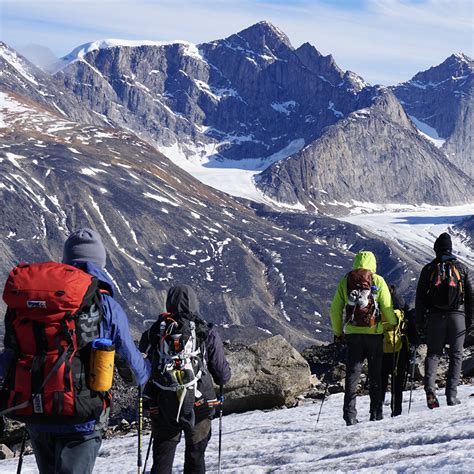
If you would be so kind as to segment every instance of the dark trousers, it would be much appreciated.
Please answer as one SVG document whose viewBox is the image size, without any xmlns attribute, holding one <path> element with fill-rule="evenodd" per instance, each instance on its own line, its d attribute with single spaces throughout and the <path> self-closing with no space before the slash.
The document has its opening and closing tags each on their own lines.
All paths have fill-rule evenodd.
<svg viewBox="0 0 474 474">
<path fill-rule="evenodd" d="M 382 381 L 382 389 L 383 399 L 385 399 L 389 376 L 391 377 L 391 416 L 399 416 L 402 412 L 402 407 L 403 393 L 407 370 L 409 355 L 408 348 L 405 340 L 402 347 L 399 352 L 393 353 L 384 353 L 383 356 Z"/>
<path fill-rule="evenodd" d="M 347 347 L 347 356 L 343 416 L 346 421 L 356 418 L 357 414 L 356 405 L 356 394 L 359 381 L 364 360 L 368 359 L 370 406 L 370 415 L 382 414 L 382 408 L 383 400 L 381 386 L 381 379 L 383 352 L 383 336 L 370 334 L 350 334 L 346 335 Z"/>
<path fill-rule="evenodd" d="M 206 472 L 205 465 L 205 451 L 211 435 L 211 420 L 207 418 L 197 423 L 193 428 L 180 429 L 168 427 L 160 422 L 159 419 L 152 420 L 153 440 L 153 465 L 151 470 L 151 474 L 167 474 L 171 473 L 176 449 L 180 441 L 182 431 L 184 431 L 185 439 L 185 451 L 184 474 L 203 474 Z"/>
<path fill-rule="evenodd" d="M 456 397 L 461 374 L 463 345 L 465 337 L 465 316 L 461 313 L 450 312 L 446 313 L 441 313 L 429 314 L 427 320 L 427 355 L 425 361 L 425 376 L 424 383 L 426 391 L 435 391 L 437 371 L 439 360 L 442 355 L 445 344 L 449 344 L 449 364 L 445 392 L 448 399 Z"/>
<path fill-rule="evenodd" d="M 100 430 L 89 434 L 77 433 L 56 433 L 42 432 L 38 430 L 32 425 L 27 425 L 27 428 L 40 474 L 90 474 L 92 473 L 95 462 L 102 440 L 102 434 Z"/>
</svg>

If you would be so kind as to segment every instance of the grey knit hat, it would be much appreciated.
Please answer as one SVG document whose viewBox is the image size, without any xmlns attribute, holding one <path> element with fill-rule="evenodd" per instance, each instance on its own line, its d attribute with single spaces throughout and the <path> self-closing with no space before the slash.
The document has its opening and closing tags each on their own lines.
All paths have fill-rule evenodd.
<svg viewBox="0 0 474 474">
<path fill-rule="evenodd" d="M 63 257 L 63 263 L 70 264 L 77 262 L 89 261 L 97 265 L 101 268 L 105 268 L 106 264 L 106 251 L 99 234 L 95 231 L 88 228 L 83 228 L 77 230 L 70 235 L 64 244 Z"/>
</svg>

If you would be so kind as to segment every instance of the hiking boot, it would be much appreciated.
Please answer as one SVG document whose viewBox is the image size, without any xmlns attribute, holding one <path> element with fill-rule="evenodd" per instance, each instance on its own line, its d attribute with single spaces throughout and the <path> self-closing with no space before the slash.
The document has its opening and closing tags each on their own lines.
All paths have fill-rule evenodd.
<svg viewBox="0 0 474 474">
<path fill-rule="evenodd" d="M 375 413 L 371 413 L 370 417 L 370 421 L 378 421 L 383 419 L 383 413 L 379 412 L 373 412 Z"/>
<path fill-rule="evenodd" d="M 438 399 L 435 393 L 431 391 L 427 391 L 426 393 L 427 405 L 429 409 L 432 409 L 440 407 Z"/>
<path fill-rule="evenodd" d="M 358 423 L 358 420 L 355 418 L 348 418 L 350 419 L 345 419 L 346 425 L 346 426 L 350 426 L 354 425 Z"/>
<path fill-rule="evenodd" d="M 454 397 L 450 397 L 448 398 L 447 399 L 447 405 L 449 406 L 453 406 L 461 404 L 461 402 L 458 398 Z"/>
</svg>

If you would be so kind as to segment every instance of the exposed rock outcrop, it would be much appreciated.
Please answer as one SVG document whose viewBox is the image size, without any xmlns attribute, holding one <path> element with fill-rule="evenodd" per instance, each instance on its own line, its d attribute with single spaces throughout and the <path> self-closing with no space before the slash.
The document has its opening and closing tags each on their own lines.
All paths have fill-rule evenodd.
<svg viewBox="0 0 474 474">
<path fill-rule="evenodd" d="M 226 413 L 241 412 L 258 409 L 265 409 L 294 404 L 299 396 L 304 395 L 309 389 L 311 383 L 309 365 L 301 355 L 281 336 L 274 336 L 258 343 L 247 346 L 242 345 L 230 347 L 226 352 L 232 371 L 232 379 L 225 387 L 225 401 L 224 408 Z"/>
<path fill-rule="evenodd" d="M 357 201 L 377 203 L 435 203 L 451 204 L 469 202 L 474 197 L 474 181 L 446 160 L 444 154 L 419 135 L 397 100 L 389 90 L 383 90 L 381 95 L 376 97 L 371 107 L 355 112 L 328 129 L 324 135 L 300 152 L 269 167 L 258 176 L 257 185 L 266 195 L 280 202 L 292 204 L 300 203 L 308 209 L 324 209 L 324 203 Z"/>
</svg>

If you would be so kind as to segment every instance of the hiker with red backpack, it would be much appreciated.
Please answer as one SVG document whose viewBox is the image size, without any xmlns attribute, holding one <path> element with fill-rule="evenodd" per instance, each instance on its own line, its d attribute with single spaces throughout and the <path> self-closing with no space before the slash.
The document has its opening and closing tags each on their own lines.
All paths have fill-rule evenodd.
<svg viewBox="0 0 474 474">
<path fill-rule="evenodd" d="M 445 390 L 447 405 L 452 406 L 460 403 L 457 397 L 457 389 L 460 379 L 462 363 L 462 353 L 465 336 L 472 324 L 472 282 L 469 268 L 458 260 L 452 253 L 452 242 L 449 233 L 443 233 L 436 240 L 434 246 L 436 258 L 422 269 L 417 286 L 416 297 L 416 315 L 418 327 L 426 330 L 427 352 L 425 360 L 425 374 L 424 383 L 428 408 L 432 409 L 440 406 L 436 393 L 436 380 L 438 364 L 446 343 L 449 344 L 449 364 Z"/>
<path fill-rule="evenodd" d="M 356 255 L 353 265 L 353 270 L 344 276 L 338 286 L 330 308 L 330 313 L 335 342 L 347 344 L 347 352 L 345 390 L 343 413 L 343 418 L 348 426 L 358 423 L 356 405 L 356 392 L 364 360 L 368 359 L 370 407 L 370 421 L 383 419 L 382 367 L 383 359 L 383 322 L 394 327 L 397 323 L 397 319 L 394 313 L 390 291 L 384 279 L 376 273 L 376 258 L 372 252 L 362 251 Z"/>
<path fill-rule="evenodd" d="M 186 443 L 185 452 L 184 472 L 196 474 L 205 473 L 205 451 L 211 436 L 211 421 L 217 406 L 223 402 L 217 400 L 213 382 L 221 387 L 229 381 L 231 376 L 230 367 L 225 357 L 223 344 L 215 326 L 204 321 L 199 315 L 199 306 L 197 297 L 193 289 L 187 285 L 173 286 L 167 293 L 166 310 L 142 337 L 139 346 L 140 350 L 146 354 L 152 365 L 152 374 L 144 395 L 149 407 L 152 423 L 153 459 L 151 474 L 171 474 L 176 449 L 183 431 Z"/>
<path fill-rule="evenodd" d="M 114 357 L 116 353 L 117 369 L 128 384 L 144 385 L 149 378 L 150 366 L 136 347 L 130 335 L 127 316 L 114 298 L 115 286 L 104 270 L 106 262 L 106 252 L 98 232 L 85 228 L 72 233 L 64 244 L 63 263 L 51 262 L 19 265 L 13 269 L 8 278 L 3 295 L 8 308 L 5 318 L 5 350 L 0 359 L 0 375 L 4 380 L 0 398 L 2 415 L 25 422 L 40 474 L 88 474 L 92 472 L 102 439 L 102 431 L 107 425 L 110 407 Z"/>
</svg>

